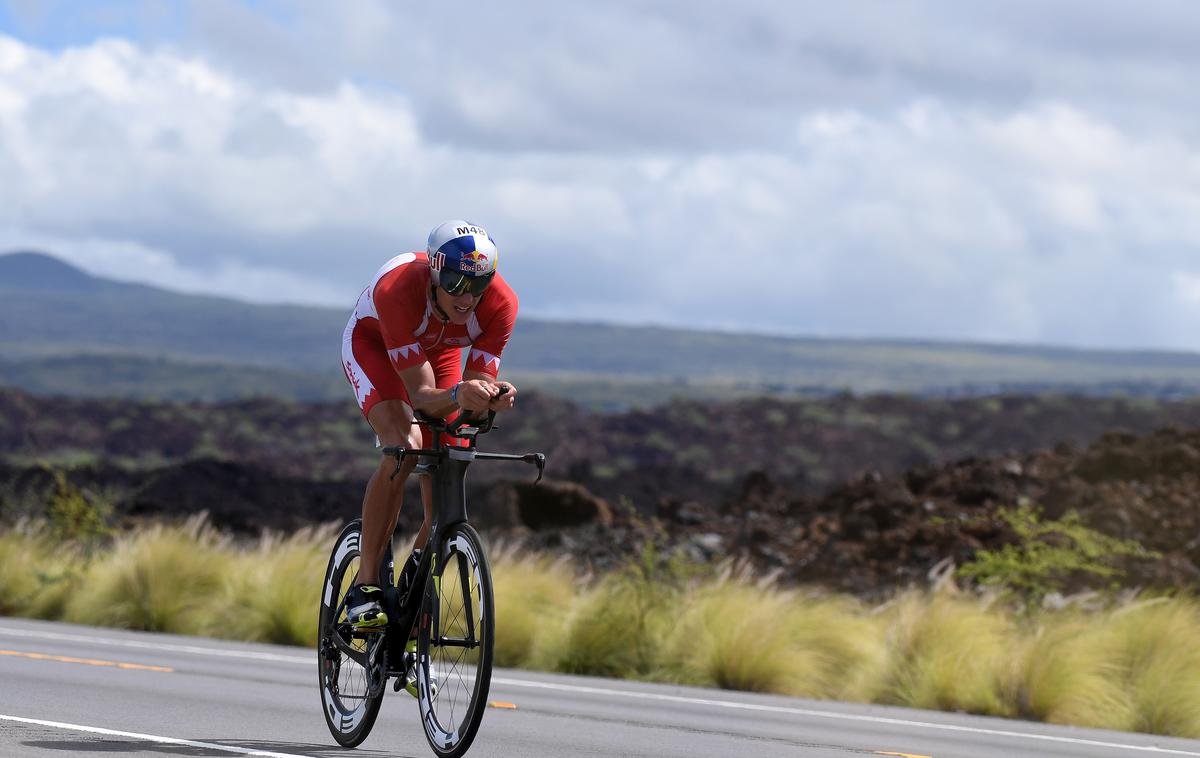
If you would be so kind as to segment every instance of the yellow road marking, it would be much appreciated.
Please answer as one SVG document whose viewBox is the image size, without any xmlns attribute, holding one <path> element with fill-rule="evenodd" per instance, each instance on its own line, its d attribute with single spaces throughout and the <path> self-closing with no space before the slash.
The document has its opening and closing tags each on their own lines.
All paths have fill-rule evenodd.
<svg viewBox="0 0 1200 758">
<path fill-rule="evenodd" d="M 914 754 L 899 752 L 892 752 L 876 751 L 876 755 L 895 756 L 902 758 L 933 758 L 929 756 Z"/>
<path fill-rule="evenodd" d="M 38 653 L 7 650 L 0 650 L 0 655 L 20 657 L 32 659 L 106 667 L 113 667 L 130 670 L 142 670 L 162 672 L 174 672 L 172 668 L 165 667 L 94 659 L 87 659 Z"/>
<path fill-rule="evenodd" d="M 517 705 L 513 703 L 498 701 L 489 701 L 489 706 L 494 708 L 515 710 L 517 709 Z"/>
</svg>

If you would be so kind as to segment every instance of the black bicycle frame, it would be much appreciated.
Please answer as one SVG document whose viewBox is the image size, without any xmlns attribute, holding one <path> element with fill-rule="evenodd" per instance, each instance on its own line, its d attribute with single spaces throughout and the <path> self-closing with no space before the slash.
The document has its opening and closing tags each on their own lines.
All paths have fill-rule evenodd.
<svg viewBox="0 0 1200 758">
<path fill-rule="evenodd" d="M 417 457 L 430 461 L 419 466 L 418 475 L 431 475 L 433 479 L 433 520 L 426 548 L 422 551 L 412 584 L 403 591 L 393 584 L 384 588 L 385 609 L 390 619 L 398 620 L 387 625 L 389 674 L 403 674 L 391 667 L 401 665 L 403 652 L 416 619 L 435 551 L 427 548 L 441 544 L 442 537 L 451 526 L 468 521 L 465 485 L 466 470 L 476 459 L 521 461 L 538 466 L 538 482 L 544 474 L 545 456 L 540 453 L 520 455 L 480 452 L 476 450 L 476 437 L 492 429 L 494 412 L 481 422 L 460 419 L 450 424 L 418 412 L 415 423 L 425 424 L 433 431 L 434 448 L 407 449 L 401 446 L 383 447 L 382 454 L 394 457 L 397 463 L 391 477 L 397 476 L 406 457 Z M 442 433 L 469 442 L 466 447 L 443 444 Z"/>
</svg>

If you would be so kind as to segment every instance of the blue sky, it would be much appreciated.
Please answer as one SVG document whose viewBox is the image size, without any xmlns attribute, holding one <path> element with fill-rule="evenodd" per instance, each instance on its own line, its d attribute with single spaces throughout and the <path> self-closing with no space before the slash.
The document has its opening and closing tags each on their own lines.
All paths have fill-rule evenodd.
<svg viewBox="0 0 1200 758">
<path fill-rule="evenodd" d="M 523 312 L 537 316 L 833 336 L 874 336 L 1200 350 L 1200 99 L 1193 74 L 1200 62 L 1200 8 L 1189 2 L 944 3 L 633 2 L 441 6 L 361 0 L 348 4 L 203 0 L 195 2 L 0 2 L 0 249 L 45 248 L 103 275 L 261 301 L 311 302 L 348 308 L 379 263 L 397 252 L 420 248 L 430 227 L 462 216 L 488 227 L 501 247 L 501 269 L 521 295 Z"/>
<path fill-rule="evenodd" d="M 186 22 L 186 7 L 177 3 L 161 2 L 114 2 L 98 3 L 81 0 L 54 2 L 0 2 L 0 31 L 34 44 L 44 49 L 58 51 L 70 46 L 87 45 L 102 37 L 122 37 L 142 44 L 178 40 Z"/>
</svg>

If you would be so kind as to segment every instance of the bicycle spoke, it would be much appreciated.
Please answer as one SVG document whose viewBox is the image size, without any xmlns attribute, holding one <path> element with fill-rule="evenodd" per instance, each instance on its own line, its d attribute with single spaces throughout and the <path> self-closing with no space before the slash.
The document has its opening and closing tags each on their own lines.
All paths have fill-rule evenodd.
<svg viewBox="0 0 1200 758">
<path fill-rule="evenodd" d="M 379 669 L 371 670 L 383 636 L 367 639 L 355 635 L 346 618 L 345 596 L 358 572 L 360 528 L 359 521 L 348 525 L 339 536 L 328 566 L 322 591 L 318 653 L 323 713 L 331 733 L 339 744 L 349 748 L 360 744 L 370 732 L 381 704 L 383 680 Z"/>
<path fill-rule="evenodd" d="M 448 538 L 441 552 L 444 559 L 436 582 L 431 582 L 427 602 L 434 607 L 430 627 L 423 632 L 422 643 L 426 652 L 424 676 L 437 682 L 437 691 L 427 690 L 427 699 L 421 703 L 426 730 L 435 751 L 443 755 L 459 755 L 472 739 L 482 714 L 491 664 L 490 633 L 490 586 L 486 591 L 481 583 L 487 569 L 480 562 L 482 555 L 477 536 L 464 524 Z"/>
</svg>

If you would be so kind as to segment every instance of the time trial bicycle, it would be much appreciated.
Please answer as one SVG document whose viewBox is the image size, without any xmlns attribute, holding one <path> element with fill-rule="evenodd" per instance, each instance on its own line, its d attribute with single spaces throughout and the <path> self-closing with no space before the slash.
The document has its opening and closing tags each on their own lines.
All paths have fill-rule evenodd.
<svg viewBox="0 0 1200 758">
<path fill-rule="evenodd" d="M 333 738 L 342 746 L 355 747 L 367 738 L 376 720 L 390 678 L 396 692 L 403 688 L 417 699 L 423 729 L 433 751 L 442 758 L 459 758 L 471 746 L 486 707 L 492 667 L 495 613 L 490 567 L 480 536 L 468 522 L 465 477 L 468 466 L 476 460 L 522 461 L 537 466 L 539 482 L 545 470 L 543 453 L 513 454 L 479 452 L 476 439 L 493 428 L 494 411 L 481 421 L 461 418 L 449 423 L 417 411 L 415 422 L 428 426 L 434 440 L 432 449 L 383 448 L 382 453 L 395 459 L 394 477 L 407 457 L 419 458 L 416 474 L 433 477 L 433 522 L 428 542 L 417 558 L 412 580 L 397 587 L 392 545 L 385 546 L 380 573 L 388 624 L 378 630 L 353 630 L 347 620 L 346 595 L 357 573 L 361 540 L 361 519 L 350 521 L 338 536 L 327 567 L 322 588 L 318 636 L 319 681 L 323 712 Z M 462 447 L 447 441 L 462 440 Z"/>
</svg>

